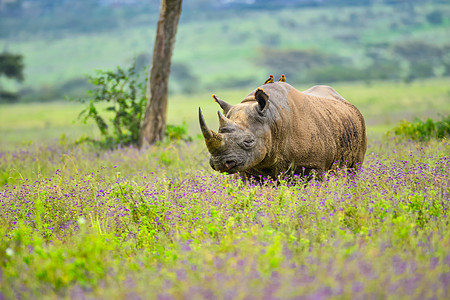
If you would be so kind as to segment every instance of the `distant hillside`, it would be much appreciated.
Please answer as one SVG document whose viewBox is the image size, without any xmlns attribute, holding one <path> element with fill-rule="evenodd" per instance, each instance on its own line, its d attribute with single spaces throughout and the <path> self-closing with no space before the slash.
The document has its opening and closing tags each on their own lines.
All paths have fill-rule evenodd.
<svg viewBox="0 0 450 300">
<path fill-rule="evenodd" d="M 408 82 L 422 78 L 450 76 L 450 4 L 444 1 L 236 1 L 185 1 L 176 42 L 171 75 L 171 93 L 194 93 L 200 91 L 236 88 L 250 88 L 262 83 L 269 74 L 280 75 L 284 73 L 292 84 L 325 83 L 348 81 L 399 80 Z M 95 69 L 113 68 L 118 65 L 128 66 L 135 57 L 141 69 L 149 66 L 160 1 L 153 1 L 147 6 L 141 1 L 47 1 L 14 1 L 22 4 L 14 8 L 2 0 L 0 24 L 0 49 L 24 55 L 25 83 L 14 87 L 22 92 L 22 101 L 43 101 L 61 98 L 65 95 L 80 97 L 88 87 L 83 75 L 93 74 Z"/>
<path fill-rule="evenodd" d="M 15 37 L 19 34 L 37 34 L 52 35 L 64 32 L 101 32 L 126 27 L 131 27 L 145 24 L 152 25 L 158 15 L 160 0 L 32 0 L 0 0 L 0 37 Z M 377 5 L 385 5 L 401 7 L 413 7 L 419 5 L 445 4 L 449 1 L 441 0 L 217 0 L 213 1 L 197 0 L 191 0 L 183 2 L 183 15 L 188 19 L 207 14 L 212 18 L 221 11 L 264 10 L 276 10 L 288 8 L 298 8 L 319 7 L 323 8 L 366 7 Z"/>
</svg>

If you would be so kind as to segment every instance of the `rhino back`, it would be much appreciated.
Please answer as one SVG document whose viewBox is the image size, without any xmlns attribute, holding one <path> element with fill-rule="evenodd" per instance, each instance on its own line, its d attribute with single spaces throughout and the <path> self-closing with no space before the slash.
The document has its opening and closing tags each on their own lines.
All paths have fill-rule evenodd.
<svg viewBox="0 0 450 300">
<path fill-rule="evenodd" d="M 331 87 L 330 86 L 322 85 L 316 85 L 302 92 L 305 94 L 322 98 L 327 98 L 337 100 L 346 101 L 338 92 Z"/>
</svg>

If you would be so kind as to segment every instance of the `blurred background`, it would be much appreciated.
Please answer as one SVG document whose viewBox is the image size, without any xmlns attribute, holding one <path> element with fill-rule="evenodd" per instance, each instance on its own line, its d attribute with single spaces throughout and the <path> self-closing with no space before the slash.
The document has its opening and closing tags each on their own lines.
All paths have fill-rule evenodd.
<svg viewBox="0 0 450 300">
<path fill-rule="evenodd" d="M 283 72 L 292 85 L 300 89 L 316 84 L 330 84 L 365 113 L 369 125 L 387 124 L 405 117 L 410 118 L 419 114 L 434 115 L 450 108 L 450 4 L 448 0 L 220 0 L 184 0 L 172 63 L 170 83 L 169 120 L 173 122 L 195 116 L 199 101 L 211 101 L 210 94 L 215 93 L 231 97 L 230 103 L 237 103 L 250 91 L 263 83 L 269 74 L 274 74 L 277 79 Z M 43 108 L 42 115 L 54 109 L 61 115 L 61 120 L 39 121 L 43 127 L 66 122 L 72 109 L 60 110 L 60 106 L 41 106 L 40 103 L 60 103 L 69 98 L 76 99 L 86 97 L 86 91 L 92 88 L 85 75 L 94 75 L 96 70 L 109 70 L 119 66 L 128 67 L 135 61 L 138 71 L 147 74 L 150 63 L 159 11 L 160 0 L 0 0 L 0 107 L 1 129 L 5 135 L 16 119 L 21 119 L 19 127 L 26 123 L 23 107 L 15 106 L 17 111 L 5 110 L 9 104 L 25 104 L 36 112 Z M 428 102 L 424 102 L 423 96 L 413 100 L 420 93 L 429 95 Z M 218 107 L 209 104 L 213 112 Z M 177 102 L 191 105 L 172 105 Z M 395 98 L 396 93 L 404 96 Z"/>
</svg>

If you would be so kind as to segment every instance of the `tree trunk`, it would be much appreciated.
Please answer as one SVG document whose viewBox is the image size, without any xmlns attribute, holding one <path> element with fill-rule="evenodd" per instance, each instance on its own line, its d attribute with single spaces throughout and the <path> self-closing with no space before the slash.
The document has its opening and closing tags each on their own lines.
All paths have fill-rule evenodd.
<svg viewBox="0 0 450 300">
<path fill-rule="evenodd" d="M 165 134 L 168 96 L 168 84 L 170 71 L 171 61 L 180 14 L 181 14 L 182 0 L 161 0 L 160 18 L 158 22 L 153 52 L 152 65 L 148 81 L 149 89 L 148 99 L 144 118 L 140 133 L 140 137 L 139 146 L 141 147 L 146 143 L 152 144 L 163 139 Z"/>
</svg>

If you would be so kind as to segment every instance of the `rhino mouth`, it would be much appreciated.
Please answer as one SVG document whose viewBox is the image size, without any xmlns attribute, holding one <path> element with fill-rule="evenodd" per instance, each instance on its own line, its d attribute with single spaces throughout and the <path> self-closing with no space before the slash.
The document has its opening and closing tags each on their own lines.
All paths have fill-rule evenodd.
<svg viewBox="0 0 450 300">
<path fill-rule="evenodd" d="M 237 162 L 235 161 L 226 161 L 224 164 L 224 168 L 219 171 L 222 172 L 235 173 L 231 171 L 237 166 Z"/>
<path fill-rule="evenodd" d="M 210 163 L 211 167 L 215 170 L 223 173 L 225 172 L 231 174 L 235 173 L 239 171 L 240 164 L 239 163 L 236 159 L 232 159 L 216 160 L 212 158 L 211 157 Z"/>
</svg>

